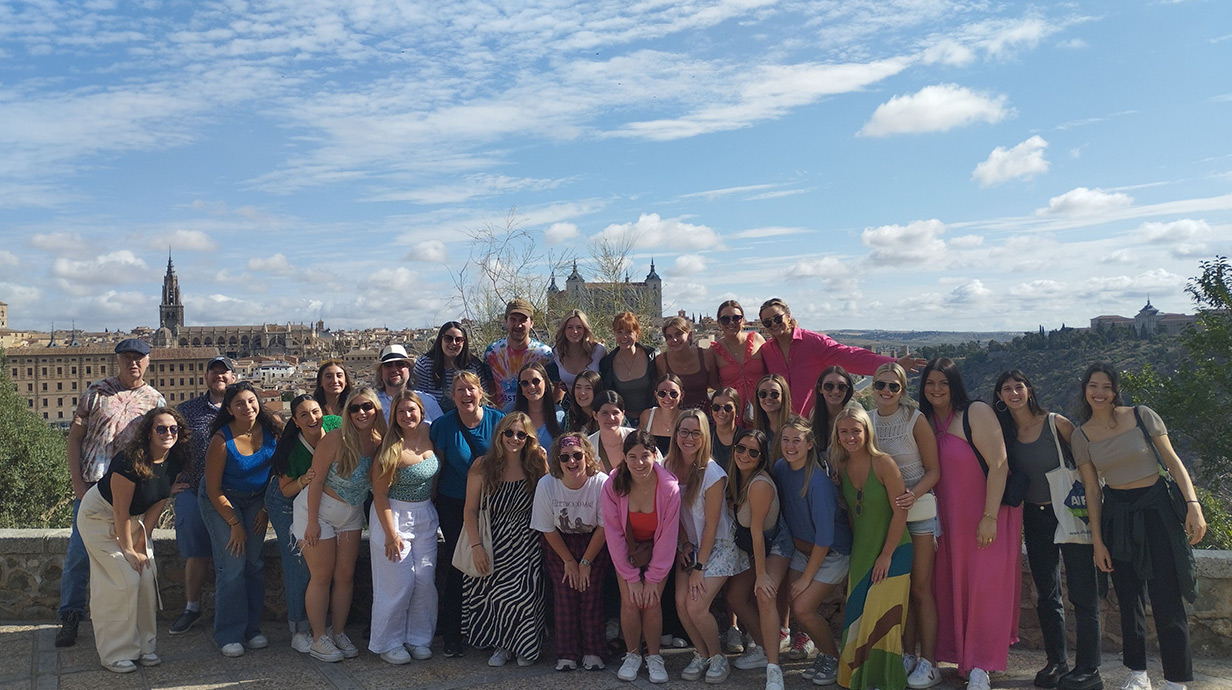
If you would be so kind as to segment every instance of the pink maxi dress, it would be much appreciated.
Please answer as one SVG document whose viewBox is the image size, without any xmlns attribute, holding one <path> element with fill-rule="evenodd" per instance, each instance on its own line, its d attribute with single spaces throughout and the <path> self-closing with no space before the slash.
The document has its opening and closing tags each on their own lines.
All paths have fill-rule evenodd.
<svg viewBox="0 0 1232 690">
<path fill-rule="evenodd" d="M 956 663 L 961 674 L 965 676 L 974 668 L 995 671 L 1006 670 L 1009 646 L 1018 640 L 1021 580 L 1022 509 L 1000 505 L 997 520 L 997 537 L 987 549 L 978 549 L 977 528 L 983 514 L 986 490 L 986 478 L 971 447 L 963 437 L 937 429 L 941 478 L 935 488 L 942 534 L 938 541 L 933 583 L 939 618 L 936 654 L 939 661 Z M 948 430 L 952 415 L 940 427 Z"/>
</svg>

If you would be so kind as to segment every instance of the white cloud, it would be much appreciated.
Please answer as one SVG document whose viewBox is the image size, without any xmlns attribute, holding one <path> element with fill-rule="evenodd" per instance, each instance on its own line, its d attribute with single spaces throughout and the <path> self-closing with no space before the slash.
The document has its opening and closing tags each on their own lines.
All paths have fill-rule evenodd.
<svg viewBox="0 0 1232 690">
<path fill-rule="evenodd" d="M 1064 194 L 1051 198 L 1048 207 L 1036 210 L 1036 215 L 1088 216 L 1101 214 L 1126 208 L 1132 205 L 1133 198 L 1123 193 L 1110 193 L 1097 188 L 1078 187 Z"/>
<path fill-rule="evenodd" d="M 196 230 L 181 229 L 155 235 L 150 238 L 151 243 L 159 247 L 168 246 L 177 251 L 196 251 L 211 252 L 216 250 L 218 246 L 211 237 L 204 232 Z"/>
<path fill-rule="evenodd" d="M 977 247 L 982 246 L 984 242 L 984 236 L 971 234 L 952 238 L 948 243 L 950 247 L 958 249 L 971 249 Z"/>
<path fill-rule="evenodd" d="M 766 226 L 733 233 L 732 237 L 743 239 L 757 239 L 781 236 L 796 235 L 810 232 L 809 228 L 796 227 Z"/>
<path fill-rule="evenodd" d="M 1205 220 L 1197 219 L 1182 219 L 1166 223 L 1158 222 L 1147 222 L 1142 224 L 1138 230 L 1146 241 L 1152 243 L 1165 243 L 1190 242 L 1207 238 L 1211 233 L 1211 228 Z"/>
<path fill-rule="evenodd" d="M 686 223 L 678 219 L 663 219 L 656 213 L 641 215 L 636 223 L 613 224 L 596 234 L 593 239 L 612 242 L 615 246 L 623 246 L 628 242 L 633 248 L 646 249 L 664 248 L 682 250 L 695 250 L 721 247 L 721 239 L 715 231 L 707 226 Z"/>
<path fill-rule="evenodd" d="M 685 254 L 677 257 L 674 263 L 672 274 L 681 276 L 692 275 L 705 272 L 707 268 L 707 261 L 706 257 L 696 254 Z"/>
<path fill-rule="evenodd" d="M 81 233 L 60 232 L 33 234 L 28 241 L 32 247 L 50 252 L 54 254 L 63 254 L 67 255 L 88 253 L 90 245 Z"/>
<path fill-rule="evenodd" d="M 368 291 L 398 295 L 417 289 L 421 284 L 417 273 L 405 267 L 391 268 L 381 269 L 371 274 L 368 278 L 361 282 L 361 287 Z"/>
<path fill-rule="evenodd" d="M 1128 249 L 1118 249 L 1104 256 L 1101 260 L 1102 263 L 1115 264 L 1129 264 L 1135 261 L 1134 253 Z"/>
<path fill-rule="evenodd" d="M 968 305 L 979 302 L 991 295 L 992 291 L 986 287 L 982 281 L 978 279 L 970 279 L 957 287 L 946 297 L 946 302 L 951 305 Z"/>
<path fill-rule="evenodd" d="M 920 268 L 940 268 L 940 266 L 928 266 L 927 264 L 940 261 L 945 256 L 946 246 L 939 236 L 945 232 L 945 225 L 936 219 L 914 221 L 903 227 L 896 224 L 864 229 L 861 236 L 862 242 L 873 250 L 868 257 L 873 263 L 894 266 L 913 264 L 922 264 Z"/>
<path fill-rule="evenodd" d="M 75 260 L 64 258 L 58 258 L 54 260 L 51 271 L 63 288 L 79 295 L 86 294 L 91 290 L 86 286 L 102 284 L 121 284 L 141 279 L 147 276 L 150 270 L 146 263 L 129 250 L 121 250 L 86 260 Z"/>
<path fill-rule="evenodd" d="M 278 276 L 288 276 L 294 274 L 297 269 L 282 253 L 278 253 L 266 258 L 252 258 L 248 260 L 247 266 L 250 271 Z"/>
<path fill-rule="evenodd" d="M 404 257 L 408 260 L 432 263 L 444 263 L 447 259 L 447 251 L 444 242 L 437 240 L 426 240 L 413 246 L 410 252 Z"/>
<path fill-rule="evenodd" d="M 1027 179 L 1049 171 L 1049 163 L 1044 156 L 1044 151 L 1048 144 L 1042 137 L 1036 135 L 1011 148 L 996 147 L 986 160 L 977 165 L 972 176 L 984 187 L 992 186 L 1013 179 Z"/>
<path fill-rule="evenodd" d="M 6 250 L 0 250 L 0 266 L 4 266 L 9 267 L 16 266 L 20 263 L 16 254 Z"/>
<path fill-rule="evenodd" d="M 808 279 L 815 278 L 830 279 L 838 277 L 844 277 L 850 274 L 849 268 L 838 258 L 831 256 L 824 256 L 815 258 L 804 258 L 792 264 L 786 271 L 786 277 L 790 279 Z"/>
<path fill-rule="evenodd" d="M 575 238 L 579 236 L 579 230 L 577 225 L 569 222 L 558 222 L 552 224 L 548 229 L 544 231 L 544 238 L 547 243 L 552 244 L 558 244 Z"/>
<path fill-rule="evenodd" d="M 925 87 L 915 94 L 896 96 L 877 107 L 871 118 L 857 134 L 861 136 L 881 137 L 893 135 L 944 131 L 978 122 L 997 123 L 1011 114 L 1006 96 L 979 93 L 955 84 L 939 84 Z"/>
<path fill-rule="evenodd" d="M 1016 284 L 1009 289 L 1009 294 L 1021 300 L 1052 300 L 1072 297 L 1069 286 L 1059 281 L 1047 279 L 1042 279 Z"/>
</svg>

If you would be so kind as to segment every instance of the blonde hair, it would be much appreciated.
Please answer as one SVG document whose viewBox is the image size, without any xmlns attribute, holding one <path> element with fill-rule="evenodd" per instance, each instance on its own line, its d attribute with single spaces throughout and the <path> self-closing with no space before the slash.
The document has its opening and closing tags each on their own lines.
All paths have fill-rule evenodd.
<svg viewBox="0 0 1232 690">
<path fill-rule="evenodd" d="M 558 479 L 563 478 L 563 472 L 559 458 L 562 451 L 562 441 L 567 438 L 577 439 L 580 449 L 584 456 L 583 464 L 586 476 L 590 477 L 603 470 L 597 459 L 595 450 L 585 434 L 577 432 L 567 432 L 554 440 L 549 452 L 548 463 L 548 470 L 550 475 Z"/>
<path fill-rule="evenodd" d="M 692 339 L 693 325 L 683 317 L 677 315 L 665 319 L 661 327 L 661 331 L 666 337 L 666 330 L 672 327 L 676 328 L 684 333 L 686 337 L 685 339 L 686 343 L 692 344 Z"/>
<path fill-rule="evenodd" d="M 663 464 L 665 468 L 678 478 L 678 483 L 684 487 L 681 499 L 684 506 L 691 505 L 700 490 L 701 481 L 696 480 L 703 475 L 707 465 L 711 460 L 711 440 L 708 420 L 700 409 L 692 408 L 680 412 L 674 425 L 668 453 Z M 683 453 L 678 444 L 678 436 L 682 423 L 687 419 L 697 420 L 701 437 L 696 455 L 688 467 L 683 467 L 684 462 Z"/>
<path fill-rule="evenodd" d="M 555 333 L 553 348 L 555 352 L 562 356 L 569 352 L 571 345 L 566 336 L 566 325 L 571 318 L 578 318 L 584 330 L 583 336 L 580 346 L 585 354 L 589 356 L 597 344 L 588 318 L 585 313 L 578 309 L 573 309 L 560 321 Z"/>
<path fill-rule="evenodd" d="M 362 431 L 355 426 L 349 410 L 343 410 L 341 429 L 341 443 L 336 472 L 341 478 L 349 478 L 358 465 L 359 459 L 362 455 L 361 436 Z M 378 434 L 378 440 L 383 439 L 387 431 L 385 418 L 379 398 L 372 388 L 363 387 L 348 398 L 348 405 L 357 404 L 366 399 L 375 406 L 373 428 Z"/>
<path fill-rule="evenodd" d="M 898 402 L 901 405 L 905 406 L 910 410 L 914 410 L 918 409 L 918 404 L 910 397 L 907 382 L 907 375 L 905 370 L 901 365 L 896 362 L 888 362 L 878 366 L 873 375 L 874 382 L 878 376 L 887 373 L 892 373 L 901 387 L 901 395 Z"/>
<path fill-rule="evenodd" d="M 526 491 L 533 496 L 536 490 L 538 482 L 548 471 L 545 451 L 539 443 L 533 424 L 525 413 L 514 411 L 502 418 L 493 432 L 491 444 L 487 452 L 473 464 L 470 471 L 479 474 L 482 479 L 482 494 L 487 495 L 494 493 L 499 487 L 505 466 L 505 448 L 502 437 L 505 430 L 520 425 L 527 437 L 518 458 L 526 476 Z"/>
<path fill-rule="evenodd" d="M 479 394 L 478 406 L 491 406 L 491 401 L 483 387 L 482 382 L 478 374 L 469 370 L 455 370 L 454 376 L 449 393 L 451 399 L 460 381 L 479 389 Z"/>
<path fill-rule="evenodd" d="M 814 469 L 820 467 L 829 475 L 829 468 L 820 457 L 815 435 L 811 425 L 808 420 L 799 415 L 793 414 L 788 416 L 780 430 L 780 435 L 783 429 L 792 428 L 802 433 L 805 442 L 811 445 L 804 468 L 804 475 L 800 492 L 800 497 L 806 497 Z"/>
<path fill-rule="evenodd" d="M 851 454 L 838 442 L 838 424 L 846 419 L 853 419 L 863 427 L 865 435 L 863 450 L 873 457 L 887 455 L 877 447 L 872 421 L 867 412 L 859 405 L 853 402 L 848 404 L 835 416 L 834 430 L 831 435 L 830 450 L 830 458 L 835 466 L 841 469 L 844 468 Z"/>
<path fill-rule="evenodd" d="M 381 477 L 388 477 L 392 483 L 393 475 L 399 466 L 404 439 L 402 426 L 397 423 L 397 410 L 402 402 L 409 401 L 419 408 L 421 415 L 421 424 L 425 422 L 422 418 L 426 413 L 422 400 L 415 391 L 407 389 L 400 392 L 391 399 L 391 412 L 390 416 L 392 423 L 388 425 L 388 432 L 384 435 L 375 460 Z"/>
</svg>

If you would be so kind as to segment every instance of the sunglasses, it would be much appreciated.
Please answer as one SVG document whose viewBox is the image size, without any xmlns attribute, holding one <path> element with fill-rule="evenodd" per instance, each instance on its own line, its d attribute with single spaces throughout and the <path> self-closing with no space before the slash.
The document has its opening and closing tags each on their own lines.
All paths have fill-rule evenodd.
<svg viewBox="0 0 1232 690">
<path fill-rule="evenodd" d="M 403 360 L 397 360 L 399 361 L 383 362 L 381 367 L 386 370 L 398 369 L 403 368 L 410 368 L 410 364 Z"/>
<path fill-rule="evenodd" d="M 681 438 L 688 438 L 694 440 L 698 440 L 701 438 L 702 434 L 701 430 L 687 430 L 682 428 L 677 430 L 677 435 Z"/>
<path fill-rule="evenodd" d="M 574 451 L 570 453 L 561 453 L 558 457 L 558 461 L 563 464 L 569 462 L 570 459 L 581 462 L 584 458 L 584 454 L 580 451 Z"/>
<path fill-rule="evenodd" d="M 724 315 L 719 317 L 719 322 L 723 325 L 729 325 L 733 323 L 741 323 L 745 320 L 743 314 L 738 314 L 734 315 Z"/>
<path fill-rule="evenodd" d="M 770 329 L 782 325 L 784 322 L 784 315 L 782 312 L 771 317 L 762 319 L 762 323 L 765 328 Z"/>
<path fill-rule="evenodd" d="M 874 389 L 880 391 L 888 388 L 891 393 L 899 393 L 902 389 L 901 384 L 897 382 L 875 381 L 873 384 Z"/>
<path fill-rule="evenodd" d="M 529 388 L 541 386 L 544 381 L 540 378 L 537 377 L 533 378 L 519 381 L 520 387 L 525 388 Z"/>
<path fill-rule="evenodd" d="M 364 402 L 362 403 L 354 403 L 347 406 L 348 412 L 353 414 L 361 411 L 366 412 L 371 412 L 375 410 L 375 405 L 371 402 Z"/>
<path fill-rule="evenodd" d="M 445 335 L 441 337 L 443 343 L 456 344 L 460 344 L 465 343 L 465 337 L 461 336 L 455 336 Z"/>
<path fill-rule="evenodd" d="M 180 429 L 178 425 L 158 425 L 154 427 L 155 432 L 160 435 L 177 435 Z"/>
<path fill-rule="evenodd" d="M 734 452 L 745 455 L 752 459 L 757 460 L 761 455 L 761 450 L 754 447 L 749 447 L 742 444 L 737 444 L 734 448 Z"/>
<path fill-rule="evenodd" d="M 503 436 L 506 438 L 512 438 L 516 437 L 518 441 L 519 440 L 525 440 L 528 436 L 525 432 L 521 431 L 516 431 L 512 429 L 507 429 L 503 431 Z"/>
<path fill-rule="evenodd" d="M 658 398 L 669 398 L 676 399 L 680 397 L 679 391 L 671 390 L 659 390 L 655 392 Z"/>
<path fill-rule="evenodd" d="M 772 400 L 776 400 L 780 398 L 780 392 L 777 390 L 762 390 L 758 392 L 758 397 L 763 400 L 768 398 Z"/>
<path fill-rule="evenodd" d="M 848 384 L 844 383 L 827 382 L 822 384 L 822 389 L 826 392 L 832 392 L 836 391 L 842 392 L 846 392 L 849 388 Z"/>
<path fill-rule="evenodd" d="M 724 404 L 712 404 L 711 407 L 713 413 L 721 412 L 732 413 L 735 409 L 733 404 L 729 403 Z"/>
</svg>

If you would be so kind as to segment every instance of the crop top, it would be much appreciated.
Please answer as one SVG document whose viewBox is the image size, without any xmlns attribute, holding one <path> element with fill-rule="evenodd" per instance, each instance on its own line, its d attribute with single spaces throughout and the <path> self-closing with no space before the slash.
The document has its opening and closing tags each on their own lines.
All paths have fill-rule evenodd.
<svg viewBox="0 0 1232 690">
<path fill-rule="evenodd" d="M 914 429 L 917 418 L 922 415 L 919 411 L 901 403 L 897 410 L 889 416 L 883 417 L 875 409 L 868 414 L 872 420 L 878 449 L 892 456 L 901 473 L 905 487 L 909 490 L 913 489 L 924 476 L 925 471 L 917 442 L 914 437 Z"/>
<path fill-rule="evenodd" d="M 653 540 L 658 526 L 657 504 L 655 510 L 649 513 L 641 513 L 629 511 L 628 516 L 632 539 L 636 542 L 643 542 Z"/>
<path fill-rule="evenodd" d="M 366 499 L 371 487 L 370 472 L 372 460 L 372 456 L 360 456 L 356 466 L 348 478 L 341 477 L 337 471 L 337 463 L 332 463 L 325 481 L 325 485 L 331 488 L 341 500 L 352 506 L 360 506 Z"/>
<path fill-rule="evenodd" d="M 389 498 L 407 502 L 418 502 L 430 499 L 435 478 L 441 468 L 435 454 L 429 454 L 416 463 L 405 466 L 399 466 L 395 472 L 393 483 L 389 489 Z"/>
<path fill-rule="evenodd" d="M 1112 486 L 1125 485 L 1148 477 L 1158 472 L 1159 467 L 1155 452 L 1138 426 L 1133 427 L 1110 438 L 1092 442 L 1080 427 L 1072 437 L 1071 445 L 1076 465 L 1093 464 L 1106 483 Z M 1145 406 L 1138 406 L 1138 411 L 1144 425 L 1152 438 L 1167 434 L 1166 426 L 1156 412 Z"/>
</svg>

